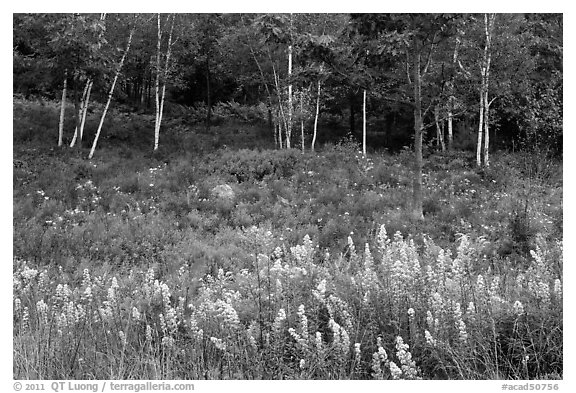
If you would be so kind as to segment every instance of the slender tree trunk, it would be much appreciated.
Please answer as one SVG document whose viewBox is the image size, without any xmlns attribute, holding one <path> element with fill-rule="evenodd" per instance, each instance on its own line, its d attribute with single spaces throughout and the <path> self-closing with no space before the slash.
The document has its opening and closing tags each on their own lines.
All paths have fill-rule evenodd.
<svg viewBox="0 0 576 393">
<path fill-rule="evenodd" d="M 288 123 L 286 133 L 286 147 L 288 150 L 291 146 L 291 136 L 293 115 L 292 92 L 292 84 L 290 80 L 292 73 L 292 45 L 288 45 L 288 77 L 289 81 L 288 90 Z"/>
<path fill-rule="evenodd" d="M 484 82 L 482 82 L 480 94 L 480 100 L 479 105 L 480 103 L 479 114 L 479 123 L 477 140 L 476 159 L 476 163 L 479 168 L 482 165 L 481 158 L 482 145 L 483 135 L 484 107 Z M 482 76 L 483 81 L 485 76 Z"/>
<path fill-rule="evenodd" d="M 155 152 L 158 148 L 160 129 L 161 124 L 163 115 L 163 111 L 165 99 L 166 88 L 168 73 L 169 66 L 169 62 L 171 55 L 172 39 L 173 29 L 174 27 L 175 13 L 172 18 L 172 22 L 170 31 L 169 35 L 168 44 L 165 63 L 164 68 L 162 84 L 162 92 L 160 102 L 160 106 L 158 111 L 157 122 L 155 132 L 155 139 L 154 148 Z"/>
<path fill-rule="evenodd" d="M 159 131 L 160 107 L 160 71 L 161 67 L 160 63 L 161 59 L 161 42 L 162 38 L 161 21 L 161 17 L 159 12 L 157 15 L 157 48 L 155 70 L 155 135 L 154 150 L 157 150 L 158 137 Z"/>
<path fill-rule="evenodd" d="M 268 53 L 268 54 L 272 67 L 277 94 L 279 111 L 280 116 L 285 128 L 287 128 L 288 122 L 283 108 L 282 101 L 282 96 L 278 76 L 276 72 L 274 63 L 271 56 L 269 52 Z M 282 148 L 282 143 L 280 143 L 280 148 Z"/>
<path fill-rule="evenodd" d="M 413 184 L 413 196 L 412 211 L 413 215 L 416 219 L 423 220 L 423 202 L 422 179 L 423 166 L 422 143 L 422 133 L 423 129 L 421 103 L 421 92 L 420 49 L 416 43 L 413 56 L 414 56 L 413 79 L 414 108 L 415 154 L 415 166 Z"/>
<path fill-rule="evenodd" d="M 79 134 L 80 126 L 80 124 L 82 121 L 86 99 L 91 80 L 89 79 L 88 79 L 84 88 L 80 104 L 78 111 L 76 122 L 76 125 L 72 141 L 71 140 L 70 147 L 74 147 Z"/>
<path fill-rule="evenodd" d="M 207 54 L 206 65 L 206 77 L 207 99 L 207 109 L 206 128 L 208 132 L 210 130 L 211 116 L 211 107 L 210 86 L 210 66 L 209 53 Z"/>
<path fill-rule="evenodd" d="M 482 63 L 481 68 L 480 106 L 478 135 L 476 157 L 476 163 L 479 168 L 482 164 L 482 152 L 484 151 L 484 163 L 487 167 L 489 165 L 489 161 L 487 162 L 489 146 L 488 123 L 488 101 L 489 79 L 489 74 L 491 58 L 491 44 L 492 30 L 494 23 L 495 14 L 484 14 L 485 26 L 485 38 L 486 38 Z M 484 149 L 482 147 L 482 137 L 484 133 Z"/>
<path fill-rule="evenodd" d="M 302 89 L 300 96 L 300 102 L 301 132 L 301 145 L 302 153 L 306 152 L 305 151 L 305 143 L 304 122 L 304 112 L 303 110 L 304 92 Z"/>
<path fill-rule="evenodd" d="M 451 96 L 449 100 L 448 111 L 447 122 L 448 144 L 448 150 L 452 150 L 453 138 L 453 114 L 454 98 Z"/>
<path fill-rule="evenodd" d="M 495 21 L 495 14 L 485 14 L 485 27 L 486 41 L 487 53 L 485 75 L 484 102 L 484 129 L 485 127 L 484 136 L 484 164 L 487 168 L 490 164 L 489 157 L 489 110 L 490 104 L 488 100 L 490 75 L 491 55 L 491 49 L 492 33 Z"/>
<path fill-rule="evenodd" d="M 313 136 L 311 147 L 311 149 L 314 153 L 317 134 L 317 127 L 319 115 L 320 100 L 321 84 L 320 80 L 318 80 L 317 100 L 316 101 L 316 110 L 314 123 Z"/>
<path fill-rule="evenodd" d="M 79 131 L 79 135 L 80 143 L 83 139 L 83 132 L 87 115 L 87 110 L 89 103 L 91 92 L 93 85 L 93 80 L 91 80 L 88 89 L 83 109 L 82 118 Z"/>
<path fill-rule="evenodd" d="M 62 96 L 61 105 L 60 118 L 59 125 L 59 129 L 58 146 L 62 146 L 63 142 L 63 131 L 64 125 L 65 111 L 66 101 L 67 87 L 67 83 L 68 71 L 66 70 L 65 72 L 64 79 Z"/>
<path fill-rule="evenodd" d="M 135 28 L 133 27 L 130 32 L 130 33 L 126 49 L 117 68 L 114 79 L 109 92 L 107 102 L 102 115 L 93 143 L 88 159 L 92 159 L 101 131 L 105 118 L 108 109 L 111 101 L 116 83 L 119 75 L 124 63 L 126 57 L 129 51 L 131 44 Z"/>
<path fill-rule="evenodd" d="M 366 105 L 366 98 L 367 94 L 366 89 L 364 89 L 363 94 L 363 155 L 365 158 L 366 154 Z"/>
<path fill-rule="evenodd" d="M 486 91 L 484 97 L 484 153 L 484 164 L 487 168 L 490 164 L 489 159 L 489 111 L 488 94 L 488 91 Z"/>
<path fill-rule="evenodd" d="M 441 148 L 441 152 L 446 150 L 446 148 L 444 140 L 444 136 L 443 125 L 440 124 L 439 113 L 439 109 L 438 105 L 436 105 L 434 111 L 435 122 L 437 131 L 437 147 Z"/>
<path fill-rule="evenodd" d="M 269 114 L 268 118 L 269 128 L 275 133 L 277 128 L 273 124 L 272 113 L 272 106 L 273 108 L 272 99 L 272 95 L 269 87 L 260 64 L 250 43 L 248 46 L 259 71 L 262 79 L 262 83 L 263 83 L 267 93 L 268 99 L 268 114 Z M 275 137 L 276 139 L 276 134 Z"/>
<path fill-rule="evenodd" d="M 447 121 L 448 143 L 448 150 L 452 150 L 453 138 L 453 112 L 455 108 L 454 85 L 454 75 L 451 75 L 450 79 L 448 92 L 449 94 L 448 108 Z M 456 42 L 454 47 L 453 58 L 452 57 L 453 70 L 455 70 L 458 58 L 458 53 L 460 42 L 460 38 L 456 35 Z"/>
</svg>

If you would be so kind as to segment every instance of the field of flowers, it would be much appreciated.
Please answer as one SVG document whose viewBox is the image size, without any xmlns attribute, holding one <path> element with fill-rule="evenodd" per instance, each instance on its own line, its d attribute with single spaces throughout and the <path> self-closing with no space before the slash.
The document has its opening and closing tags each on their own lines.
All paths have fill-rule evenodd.
<svg viewBox="0 0 576 393">
<path fill-rule="evenodd" d="M 202 153 L 182 150 L 182 146 L 193 146 L 202 135 L 166 135 L 178 142 L 157 156 L 126 145 L 105 144 L 93 161 L 86 161 L 84 150 L 56 149 L 27 134 L 30 108 L 15 107 L 13 273 L 14 379 L 559 379 L 563 377 L 562 164 L 521 153 L 494 155 L 492 168 L 477 172 L 468 153 L 428 154 L 425 162 L 425 221 L 414 221 L 408 212 L 411 184 L 410 153 L 361 155 L 353 141 L 324 147 L 320 153 L 231 148 L 225 129 L 215 131 L 218 142 L 204 142 Z M 261 137 L 249 129 L 239 136 L 245 142 Z M 230 190 L 230 198 L 221 198 L 213 192 L 217 188 Z M 35 112 L 38 124 L 52 124 Z"/>
</svg>

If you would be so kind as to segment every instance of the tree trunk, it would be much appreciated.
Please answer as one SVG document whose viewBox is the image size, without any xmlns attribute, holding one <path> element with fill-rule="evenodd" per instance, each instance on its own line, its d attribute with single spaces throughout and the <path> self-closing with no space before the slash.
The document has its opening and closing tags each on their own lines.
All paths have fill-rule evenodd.
<svg viewBox="0 0 576 393">
<path fill-rule="evenodd" d="M 168 72 L 169 65 L 169 61 L 171 56 L 172 38 L 175 17 L 175 13 L 172 18 L 171 31 L 170 29 L 166 58 L 164 68 L 163 78 L 162 85 L 162 92 L 160 102 L 160 107 L 158 112 L 157 123 L 155 131 L 155 139 L 154 148 L 155 152 L 158 148 L 160 128 L 162 120 L 163 114 L 163 110 L 165 99 L 166 88 Z"/>
<path fill-rule="evenodd" d="M 479 119 L 479 123 L 477 140 L 476 159 L 476 163 L 479 168 L 482 164 L 481 159 L 482 144 L 483 136 L 483 132 L 484 110 L 484 81 L 483 82 L 480 90 L 480 98 Z M 485 78 L 482 76 L 482 81 Z"/>
<path fill-rule="evenodd" d="M 437 147 L 441 148 L 441 151 L 445 151 L 446 149 L 444 141 L 444 137 L 443 124 L 441 127 L 439 116 L 439 109 L 438 105 L 436 105 L 434 111 L 434 115 L 437 133 Z"/>
<path fill-rule="evenodd" d="M 76 125 L 72 141 L 71 140 L 70 147 L 74 147 L 79 134 L 80 126 L 80 124 L 83 118 L 84 108 L 88 91 L 90 84 L 90 79 L 88 79 L 82 94 L 81 102 L 80 103 L 76 120 Z"/>
<path fill-rule="evenodd" d="M 422 179 L 423 164 L 422 143 L 422 129 L 423 131 L 421 104 L 421 83 L 420 60 L 420 49 L 417 42 L 414 49 L 413 85 L 414 83 L 414 126 L 415 138 L 414 142 L 415 150 L 415 163 L 413 185 L 413 190 L 412 213 L 414 217 L 419 220 L 423 220 L 423 202 Z"/>
<path fill-rule="evenodd" d="M 495 21 L 495 14 L 485 14 L 485 23 L 486 45 L 486 53 L 485 82 L 484 91 L 484 164 L 487 168 L 490 164 L 489 157 L 489 110 L 490 104 L 488 100 L 490 74 L 491 56 L 491 47 L 492 33 Z"/>
<path fill-rule="evenodd" d="M 319 113 L 320 100 L 321 84 L 320 79 L 318 82 L 317 98 L 316 105 L 316 110 L 314 123 L 313 136 L 311 147 L 311 149 L 314 153 L 317 134 L 317 128 Z"/>
<path fill-rule="evenodd" d="M 494 23 L 495 14 L 484 14 L 485 28 L 485 38 L 486 38 L 481 68 L 480 106 L 479 121 L 478 135 L 476 157 L 476 163 L 479 168 L 482 164 L 482 152 L 484 152 L 484 163 L 487 167 L 490 161 L 486 161 L 488 157 L 489 140 L 488 129 L 488 104 L 489 76 L 491 57 L 491 45 L 492 31 Z M 484 133 L 484 150 L 482 147 L 482 137 Z"/>
<path fill-rule="evenodd" d="M 286 147 L 288 150 L 291 146 L 291 139 L 292 123 L 293 115 L 292 92 L 292 84 L 290 80 L 292 73 L 292 45 L 288 45 L 288 77 L 289 81 L 288 90 L 288 123 L 286 131 Z"/>
<path fill-rule="evenodd" d="M 91 80 L 90 83 L 84 104 L 82 118 L 80 126 L 79 135 L 80 142 L 82 142 L 83 138 L 83 132 L 85 124 L 85 122 L 87 114 L 87 109 L 89 104 L 90 96 L 93 85 L 93 80 Z"/>
<path fill-rule="evenodd" d="M 363 155 L 365 158 L 366 154 L 366 98 L 367 94 L 366 89 L 364 89 L 363 94 Z"/>
<path fill-rule="evenodd" d="M 101 131 L 105 117 L 111 101 L 116 83 L 126 57 L 129 51 L 133 36 L 135 28 L 133 27 L 130 32 L 129 38 L 126 49 L 117 68 L 114 79 L 109 92 L 107 102 L 102 115 L 93 143 L 88 159 L 92 159 Z"/>
<path fill-rule="evenodd" d="M 488 94 L 487 90 L 484 95 L 484 153 L 484 164 L 487 168 L 489 164 L 489 111 Z"/>
<path fill-rule="evenodd" d="M 453 139 L 453 107 L 454 103 L 453 102 L 454 98 L 450 96 L 449 103 L 447 121 L 448 144 L 447 148 L 450 150 L 452 149 Z"/>
<path fill-rule="evenodd" d="M 286 116 L 283 109 L 282 100 L 282 96 L 279 81 L 279 79 L 275 69 L 274 63 L 271 56 L 269 52 L 268 53 L 268 54 L 272 67 L 277 94 L 279 111 L 281 121 L 284 123 L 284 127 L 287 128 L 288 122 L 286 118 Z M 282 144 L 281 142 L 280 144 L 280 148 L 282 149 Z M 280 143 L 281 141 L 282 139 L 280 136 Z"/>
<path fill-rule="evenodd" d="M 157 150 L 158 146 L 159 132 L 160 108 L 160 75 L 161 63 L 160 65 L 161 57 L 161 42 L 162 38 L 161 21 L 161 17 L 159 12 L 157 15 L 157 48 L 155 70 L 155 113 L 154 150 Z"/>
<path fill-rule="evenodd" d="M 63 142 L 63 130 L 64 126 L 65 110 L 66 103 L 67 85 L 67 78 L 68 74 L 67 69 L 65 72 L 64 79 L 62 97 L 61 104 L 60 119 L 59 124 L 59 128 L 58 147 L 62 146 Z"/>
<path fill-rule="evenodd" d="M 306 152 L 305 151 L 305 143 L 304 122 L 304 117 L 303 106 L 304 96 L 304 92 L 302 89 L 300 96 L 300 107 L 301 127 L 301 145 L 302 153 Z"/>
<path fill-rule="evenodd" d="M 274 133 L 274 147 L 278 149 L 280 148 L 280 146 L 278 142 L 278 137 L 276 124 L 274 124 L 274 130 L 273 135 Z"/>
</svg>

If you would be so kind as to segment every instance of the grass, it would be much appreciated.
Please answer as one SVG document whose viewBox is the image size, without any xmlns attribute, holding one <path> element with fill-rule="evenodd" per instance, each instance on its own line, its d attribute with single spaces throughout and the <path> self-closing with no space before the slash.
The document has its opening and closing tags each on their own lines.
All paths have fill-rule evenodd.
<svg viewBox="0 0 576 393">
<path fill-rule="evenodd" d="M 519 154 L 495 153 L 489 170 L 476 171 L 471 154 L 460 152 L 428 155 L 425 167 L 425 221 L 413 221 L 407 205 L 411 194 L 410 152 L 373 154 L 364 159 L 353 141 L 324 146 L 319 153 L 272 150 L 273 140 L 258 127 L 223 122 L 206 135 L 205 129 L 178 118 L 169 118 L 161 136 L 162 151 L 152 155 L 144 133 L 152 130 L 146 115 L 112 113 L 107 135 L 92 161 L 86 161 L 87 149 L 55 148 L 58 108 L 53 102 L 14 101 L 14 379 L 330 379 L 337 378 L 366 379 L 553 379 L 562 377 L 562 164 L 539 157 L 548 166 L 533 167 L 534 158 Z M 227 183 L 234 193 L 232 199 L 215 197 L 214 187 Z M 96 109 L 87 127 L 97 122 Z"/>
</svg>

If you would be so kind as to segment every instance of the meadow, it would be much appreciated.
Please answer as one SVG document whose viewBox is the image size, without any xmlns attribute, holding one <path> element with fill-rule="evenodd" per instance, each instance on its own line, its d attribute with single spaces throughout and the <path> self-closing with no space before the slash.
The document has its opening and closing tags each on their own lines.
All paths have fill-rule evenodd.
<svg viewBox="0 0 576 393">
<path fill-rule="evenodd" d="M 234 118 L 226 111 L 208 134 L 192 115 L 177 107 L 166 115 L 159 152 L 152 154 L 152 115 L 112 111 L 105 124 L 105 136 L 93 160 L 86 160 L 88 146 L 57 149 L 58 103 L 50 101 L 33 101 L 15 98 L 13 110 L 14 141 L 13 198 L 13 374 L 15 379 L 561 379 L 563 375 L 563 257 L 562 162 L 540 151 L 494 152 L 490 168 L 477 169 L 471 152 L 457 150 L 441 153 L 428 146 L 424 157 L 424 221 L 413 219 L 408 209 L 412 190 L 412 152 L 407 148 L 395 154 L 374 150 L 364 157 L 352 137 L 323 145 L 316 152 L 274 149 L 274 141 L 262 124 Z M 88 119 L 86 129 L 96 129 L 97 109 Z"/>
</svg>

